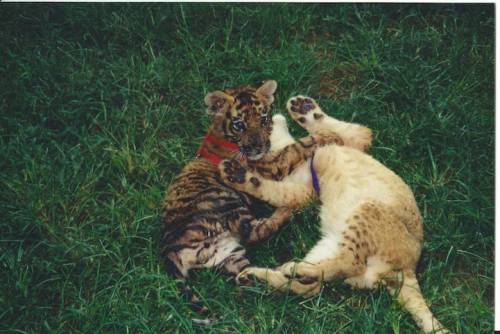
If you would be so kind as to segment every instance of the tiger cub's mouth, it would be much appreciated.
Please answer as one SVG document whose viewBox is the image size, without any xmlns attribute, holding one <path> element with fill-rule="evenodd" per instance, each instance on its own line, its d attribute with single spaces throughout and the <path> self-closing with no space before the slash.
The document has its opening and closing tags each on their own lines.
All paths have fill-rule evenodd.
<svg viewBox="0 0 500 334">
<path fill-rule="evenodd" d="M 258 148 L 252 150 L 245 154 L 243 149 L 242 152 L 243 154 L 248 160 L 255 161 L 260 159 L 270 150 L 271 144 L 269 140 L 267 140 L 264 145 L 262 145 Z"/>
<path fill-rule="evenodd" d="M 247 155 L 247 159 L 250 160 L 258 160 L 262 158 L 264 156 L 265 152 L 262 152 L 256 155 L 252 155 L 252 156 Z"/>
</svg>

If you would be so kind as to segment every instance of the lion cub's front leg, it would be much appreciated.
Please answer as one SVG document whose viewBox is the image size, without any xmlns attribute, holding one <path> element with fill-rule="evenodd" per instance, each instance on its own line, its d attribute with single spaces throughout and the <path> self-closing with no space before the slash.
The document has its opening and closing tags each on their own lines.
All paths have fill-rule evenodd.
<svg viewBox="0 0 500 334">
<path fill-rule="evenodd" d="M 342 139 L 345 146 L 355 148 L 362 151 L 367 152 L 371 146 L 372 142 L 372 131 L 365 126 L 359 124 L 346 122 L 338 120 L 328 115 L 322 110 L 317 102 L 313 98 L 305 96 L 299 95 L 290 98 L 287 103 L 287 109 L 290 115 L 296 122 L 310 133 L 316 133 L 319 131 L 329 130 L 339 135 Z"/>
</svg>

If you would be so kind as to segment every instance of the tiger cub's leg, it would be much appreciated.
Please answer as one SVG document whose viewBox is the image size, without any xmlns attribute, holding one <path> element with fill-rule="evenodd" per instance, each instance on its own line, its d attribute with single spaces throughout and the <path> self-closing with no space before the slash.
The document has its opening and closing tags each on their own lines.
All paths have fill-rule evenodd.
<svg viewBox="0 0 500 334">
<path fill-rule="evenodd" d="M 358 124 L 341 121 L 329 116 L 323 112 L 316 101 L 312 98 L 299 95 L 289 99 L 287 103 L 287 109 L 291 117 L 300 125 L 312 134 L 322 131 L 327 130 L 334 132 L 342 138 L 344 145 L 358 149 L 362 151 L 368 151 L 371 145 L 372 139 L 372 133 L 370 129 L 364 126 Z"/>
<path fill-rule="evenodd" d="M 250 264 L 249 260 L 245 256 L 246 251 L 244 247 L 239 245 L 234 249 L 233 249 L 229 255 L 219 264 L 218 264 L 216 268 L 221 270 L 227 274 L 232 275 L 230 276 L 235 276 L 239 273 L 245 268 L 249 266 Z"/>
<path fill-rule="evenodd" d="M 305 162 L 308 158 L 312 157 L 316 149 L 327 144 L 337 143 L 341 143 L 340 137 L 336 134 L 330 131 L 317 131 L 316 134 L 297 140 L 297 142 L 286 146 L 280 151 L 268 154 L 259 161 L 248 161 L 248 170 L 238 160 L 224 160 L 219 165 L 219 169 L 222 179 L 233 188 L 248 193 L 277 207 L 286 206 L 294 208 L 302 205 L 308 202 L 313 193 L 313 189 L 306 185 L 287 182 L 274 182 L 281 180 L 292 172 L 297 167 Z"/>
<path fill-rule="evenodd" d="M 262 178 L 259 174 L 249 171 L 236 160 L 224 160 L 219 166 L 221 177 L 225 182 L 235 189 L 245 192 L 274 206 L 281 207 L 297 208 L 305 204 L 314 196 L 314 192 L 313 188 L 306 185 L 284 181 L 275 181 Z"/>
<path fill-rule="evenodd" d="M 238 226 L 235 226 L 240 234 L 240 241 L 244 244 L 250 244 L 258 242 L 267 238 L 276 231 L 288 220 L 292 213 L 292 210 L 286 207 L 282 207 L 275 210 L 271 217 L 257 219 L 252 216 L 242 217 Z M 209 267 L 211 263 L 226 273 L 235 276 L 251 264 L 245 255 L 246 249 L 238 243 L 230 242 L 219 242 L 217 251 L 213 255 L 213 260 L 205 262 Z M 230 241 L 230 238 L 225 239 Z"/>
<path fill-rule="evenodd" d="M 266 218 L 254 219 L 248 222 L 244 221 L 240 223 L 240 233 L 244 242 L 250 244 L 258 242 L 263 240 L 267 238 L 276 231 L 290 218 L 292 213 L 292 209 L 288 207 L 283 206 L 276 209 L 270 217 Z"/>
<path fill-rule="evenodd" d="M 268 153 L 262 158 L 256 161 L 247 161 L 247 164 L 250 169 L 255 171 L 265 178 L 275 180 L 281 180 L 288 175 L 298 166 L 314 155 L 315 151 L 320 147 L 331 144 L 342 144 L 341 138 L 335 133 L 329 130 L 318 130 L 313 134 L 297 140 L 293 143 L 287 145 L 278 151 Z M 286 124 L 284 129 L 281 125 L 282 132 L 287 131 Z M 278 143 L 278 147 L 283 144 Z M 280 127 L 279 122 L 276 126 Z M 288 142 L 287 138 L 284 142 Z"/>
</svg>

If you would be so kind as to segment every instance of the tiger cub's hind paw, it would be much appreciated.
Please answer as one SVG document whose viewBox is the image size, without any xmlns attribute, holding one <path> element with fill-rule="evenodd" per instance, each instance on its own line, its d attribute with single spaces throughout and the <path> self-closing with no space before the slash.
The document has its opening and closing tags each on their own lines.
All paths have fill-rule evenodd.
<svg viewBox="0 0 500 334">
<path fill-rule="evenodd" d="M 287 109 L 290 115 L 298 124 L 307 129 L 315 123 L 321 122 L 325 116 L 325 113 L 321 109 L 318 104 L 315 100 L 309 97 L 299 95 L 290 98 L 287 103 Z"/>
</svg>

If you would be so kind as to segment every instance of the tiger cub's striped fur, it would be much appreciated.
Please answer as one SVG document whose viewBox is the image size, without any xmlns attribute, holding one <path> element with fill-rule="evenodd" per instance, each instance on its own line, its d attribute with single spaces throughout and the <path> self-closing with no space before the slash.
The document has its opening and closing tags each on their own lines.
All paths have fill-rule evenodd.
<svg viewBox="0 0 500 334">
<path fill-rule="evenodd" d="M 224 184 L 221 179 L 217 165 L 202 158 L 196 158 L 187 164 L 169 187 L 163 206 L 161 216 L 162 230 L 161 249 L 168 273 L 178 278 L 186 278 L 190 269 L 206 267 L 216 267 L 234 276 L 249 265 L 243 245 L 257 242 L 267 237 L 281 226 L 291 214 L 290 208 L 278 208 L 270 218 L 256 219 L 250 209 L 250 201 L 248 196 Z M 248 167 L 267 177 L 278 180 L 290 173 L 296 164 L 311 156 L 316 147 L 337 141 L 339 137 L 328 132 L 306 137 L 287 147 L 278 154 L 267 153 L 270 147 L 270 137 L 273 126 L 270 111 L 277 85 L 275 81 L 266 81 L 258 88 L 247 86 L 212 92 L 205 97 L 205 102 L 213 118 L 208 134 L 220 141 L 225 140 L 237 144 L 240 150 L 234 151 L 213 142 L 203 142 L 203 149 L 211 154 L 224 159 L 245 156 Z M 286 154 L 287 164 L 282 163 Z"/>
</svg>

